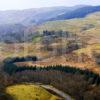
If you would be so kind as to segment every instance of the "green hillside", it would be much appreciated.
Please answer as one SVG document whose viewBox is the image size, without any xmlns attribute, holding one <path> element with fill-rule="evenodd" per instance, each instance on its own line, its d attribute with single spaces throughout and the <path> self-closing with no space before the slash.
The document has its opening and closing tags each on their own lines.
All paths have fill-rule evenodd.
<svg viewBox="0 0 100 100">
<path fill-rule="evenodd" d="M 59 100 L 57 99 L 62 100 L 60 98 L 54 95 L 53 95 L 44 89 L 38 86 L 32 84 L 28 85 L 30 84 L 21 84 L 19 85 L 15 85 L 7 87 L 6 92 L 13 97 L 14 100 Z"/>
<path fill-rule="evenodd" d="M 52 21 L 47 22 L 39 26 L 38 27 L 36 31 L 43 32 L 43 30 L 49 30 L 47 31 L 55 30 L 53 31 L 61 30 L 70 32 L 78 35 L 81 36 L 82 39 L 84 40 L 88 40 L 88 43 L 100 43 L 99 39 L 100 35 L 100 12 L 95 12 L 97 13 L 93 13 L 89 15 L 84 18 L 72 19 L 68 20 Z"/>
<path fill-rule="evenodd" d="M 84 31 L 89 30 L 95 28 L 97 28 L 97 30 L 100 26 L 99 22 L 100 20 L 100 12 L 96 12 L 98 13 L 94 13 L 89 15 L 84 18 L 73 19 L 67 20 L 54 21 L 50 21 L 45 23 L 41 25 L 37 28 L 37 31 L 41 31 L 40 32 L 44 30 L 56 30 L 54 31 L 60 30 L 74 32 L 78 33 L 79 32 L 83 30 Z"/>
<path fill-rule="evenodd" d="M 73 19 L 67 20 L 51 21 L 44 23 L 37 28 L 36 31 L 39 31 L 41 34 L 44 30 L 53 31 L 51 30 L 55 31 L 62 30 L 62 31 L 66 31 L 70 33 L 77 34 L 81 41 L 86 42 L 88 47 L 92 46 L 93 48 L 91 49 L 96 49 L 95 45 L 97 44 L 97 45 L 99 44 L 100 46 L 100 12 L 95 12 L 97 13 L 93 13 L 89 15 L 84 18 Z"/>
</svg>

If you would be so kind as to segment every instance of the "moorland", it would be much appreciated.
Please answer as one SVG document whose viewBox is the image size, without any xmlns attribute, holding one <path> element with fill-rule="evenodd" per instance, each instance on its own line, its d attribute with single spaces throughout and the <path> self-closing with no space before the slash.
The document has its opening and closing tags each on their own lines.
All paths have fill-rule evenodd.
<svg viewBox="0 0 100 100">
<path fill-rule="evenodd" d="M 55 7 L 49 8 L 33 9 L 18 11 L 1 11 L 0 19 L 0 78 L 0 100 L 23 100 L 23 96 L 27 100 L 67 100 L 63 96 L 59 96 L 52 91 L 47 90 L 44 88 L 39 86 L 38 84 L 49 85 L 54 87 L 69 95 L 70 95 L 70 99 L 72 98 L 76 100 L 100 100 L 100 6 L 75 6 L 73 7 Z M 5 17 L 2 16 L 5 15 Z"/>
</svg>

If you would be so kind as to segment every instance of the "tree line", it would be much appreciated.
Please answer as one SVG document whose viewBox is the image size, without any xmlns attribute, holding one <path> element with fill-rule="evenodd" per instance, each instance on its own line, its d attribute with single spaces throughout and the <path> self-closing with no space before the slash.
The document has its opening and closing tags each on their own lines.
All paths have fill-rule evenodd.
<svg viewBox="0 0 100 100">
<path fill-rule="evenodd" d="M 4 65 L 3 70 L 7 73 L 11 75 L 14 73 L 21 72 L 26 70 L 39 71 L 44 71 L 42 70 L 47 71 L 60 71 L 73 74 L 79 73 L 78 74 L 86 76 L 85 77 L 85 79 L 90 80 L 88 79 L 92 79 L 92 84 L 98 84 L 96 85 L 100 84 L 100 75 L 97 74 L 91 71 L 87 70 L 82 70 L 76 67 L 66 66 L 59 65 L 53 66 L 48 66 L 40 67 L 42 66 L 38 67 L 34 66 L 35 67 L 31 66 L 23 66 L 19 67 L 16 65 L 12 63 L 4 63 Z"/>
<path fill-rule="evenodd" d="M 7 64 L 11 64 L 14 63 L 19 62 L 32 61 L 37 61 L 39 59 L 35 56 L 28 56 L 24 57 L 16 57 L 10 58 L 10 57 L 5 59 L 3 62 Z"/>
<path fill-rule="evenodd" d="M 67 93 L 77 100 L 100 100 L 100 77 L 99 75 L 88 70 L 82 70 L 78 68 L 69 66 L 55 65 L 57 66 L 46 66 L 42 67 L 32 66 L 24 66 L 20 67 L 15 65 L 14 63 L 8 62 L 4 62 L 3 70 L 4 74 L 2 75 L 0 79 L 0 87 L 2 91 L 1 90 L 0 94 L 4 93 L 3 98 L 7 98 L 1 100 L 12 100 L 10 96 L 9 95 L 5 93 L 5 89 L 7 85 L 8 86 L 14 84 L 19 84 L 25 82 L 32 83 L 36 82 L 45 84 L 49 84 Z M 2 97 L 1 95 L 0 98 Z M 6 99 L 9 98 L 11 99 Z"/>
</svg>

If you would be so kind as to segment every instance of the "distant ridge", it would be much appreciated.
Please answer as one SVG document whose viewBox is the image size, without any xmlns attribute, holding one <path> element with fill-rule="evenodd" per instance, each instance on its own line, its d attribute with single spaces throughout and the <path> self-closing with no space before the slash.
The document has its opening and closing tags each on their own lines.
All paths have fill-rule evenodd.
<svg viewBox="0 0 100 100">
<path fill-rule="evenodd" d="M 46 7 L 40 8 L 36 8 L 21 10 L 12 10 L 4 11 L 0 11 L 0 25 L 5 24 L 22 24 L 26 26 L 32 24 L 39 24 L 44 22 L 50 20 L 62 19 L 64 17 L 60 17 L 62 16 L 70 13 L 72 12 L 73 14 L 75 10 L 76 11 L 81 8 L 83 7 L 87 7 L 87 5 L 76 5 L 78 6 L 66 7 L 61 6 L 55 7 L 48 7 L 44 8 Z"/>
<path fill-rule="evenodd" d="M 54 18 L 48 20 L 60 20 L 69 19 L 78 18 L 82 18 L 91 13 L 93 13 L 99 11 L 100 11 L 100 6 L 84 6 L 84 7 L 73 10 L 75 11 L 67 12 Z"/>
<path fill-rule="evenodd" d="M 52 7 L 33 9 L 20 10 L 4 11 L 0 11 L 0 41 L 9 42 L 21 42 L 28 41 L 32 39 L 32 36 L 36 30 L 40 26 L 42 26 L 41 30 L 46 30 L 46 27 L 48 27 L 53 30 L 58 29 L 70 30 L 71 29 L 66 27 L 68 26 L 72 27 L 73 30 L 73 23 L 70 25 L 67 24 L 66 19 L 81 18 L 82 18 L 96 12 L 100 12 L 100 6 L 93 6 L 81 5 L 77 5 L 79 6 L 67 7 Z M 86 26 L 91 27 L 89 18 Z M 92 18 L 94 21 L 96 20 L 94 16 L 92 16 Z M 100 15 L 99 13 L 98 17 L 96 14 L 96 18 L 98 19 Z M 77 24 L 81 24 L 82 19 L 81 21 Z M 24 37 L 24 35 L 27 35 L 27 38 Z M 49 24 L 45 24 L 46 21 Z M 63 21 L 58 21 L 61 20 Z M 76 24 L 75 22 L 75 24 L 74 27 Z M 78 28 L 80 27 L 79 25 Z M 93 25 L 92 26 L 93 28 Z"/>
</svg>

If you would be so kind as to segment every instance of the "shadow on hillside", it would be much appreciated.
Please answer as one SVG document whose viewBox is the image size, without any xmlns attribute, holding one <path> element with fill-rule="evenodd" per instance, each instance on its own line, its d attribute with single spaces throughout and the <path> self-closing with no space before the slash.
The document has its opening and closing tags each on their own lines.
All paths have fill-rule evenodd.
<svg viewBox="0 0 100 100">
<path fill-rule="evenodd" d="M 2 95 L 0 92 L 0 100 L 14 100 L 12 96 L 6 93 L 2 93 Z"/>
</svg>

